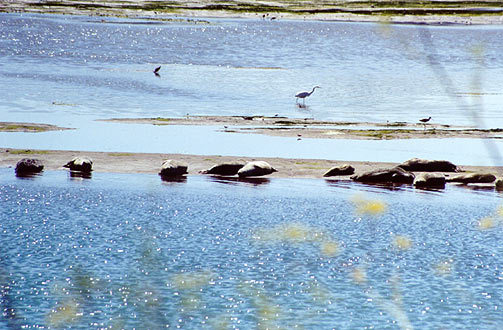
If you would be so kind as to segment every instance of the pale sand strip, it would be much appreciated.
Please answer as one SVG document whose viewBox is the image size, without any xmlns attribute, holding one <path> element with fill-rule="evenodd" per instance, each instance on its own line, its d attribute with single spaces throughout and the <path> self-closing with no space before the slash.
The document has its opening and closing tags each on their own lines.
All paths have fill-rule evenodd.
<svg viewBox="0 0 503 330">
<path fill-rule="evenodd" d="M 126 153 L 73 151 L 39 150 L 24 151 L 16 149 L 0 148 L 0 168 L 11 167 L 14 174 L 15 164 L 23 158 L 35 158 L 42 161 L 46 170 L 66 170 L 62 166 L 76 156 L 89 156 L 93 161 L 93 168 L 95 172 L 123 173 L 140 173 L 157 174 L 160 170 L 162 162 L 167 159 L 174 159 L 188 164 L 189 175 L 200 175 L 199 171 L 207 169 L 216 164 L 231 161 L 240 161 L 263 160 L 268 162 L 279 171 L 268 176 L 272 178 L 322 178 L 324 173 L 333 166 L 348 164 L 354 166 L 356 174 L 375 169 L 393 167 L 399 163 L 373 162 L 366 162 L 339 160 L 297 159 L 272 158 L 262 157 L 219 156 L 148 153 Z M 496 167 L 490 166 L 467 166 L 456 164 L 464 171 L 470 172 L 491 173 L 500 176 L 503 172 L 503 166 Z M 350 179 L 347 175 L 339 179 Z"/>
</svg>

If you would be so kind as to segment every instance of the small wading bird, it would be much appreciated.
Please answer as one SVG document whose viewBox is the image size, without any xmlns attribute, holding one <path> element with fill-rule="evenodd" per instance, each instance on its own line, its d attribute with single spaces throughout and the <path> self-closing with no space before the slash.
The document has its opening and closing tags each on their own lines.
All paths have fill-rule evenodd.
<svg viewBox="0 0 503 330">
<path fill-rule="evenodd" d="M 153 72 L 155 75 L 159 77 L 159 75 L 160 77 L 159 72 L 161 68 L 161 66 L 158 66 L 160 67 L 155 68 Z"/>
<path fill-rule="evenodd" d="M 300 97 L 303 101 L 303 105 L 305 105 L 305 98 L 310 96 L 315 90 L 317 88 L 322 88 L 319 86 L 314 86 L 311 92 L 307 92 L 307 91 L 300 92 L 295 95 L 297 104 L 298 104 L 298 100 Z"/>
<path fill-rule="evenodd" d="M 422 124 L 423 122 L 424 130 L 426 126 L 426 123 L 430 121 L 432 118 L 431 116 L 427 118 L 423 118 L 419 120 Z"/>
</svg>

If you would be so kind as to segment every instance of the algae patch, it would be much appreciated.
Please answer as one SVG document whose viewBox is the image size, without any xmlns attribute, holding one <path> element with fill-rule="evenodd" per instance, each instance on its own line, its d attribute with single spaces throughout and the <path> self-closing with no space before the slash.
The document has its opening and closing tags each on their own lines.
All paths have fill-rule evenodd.
<svg viewBox="0 0 503 330">
<path fill-rule="evenodd" d="M 28 123 L 6 122 L 0 122 L 0 132 L 20 132 L 35 133 L 51 131 L 65 130 L 70 128 L 65 128 L 53 125 L 47 124 Z"/>
</svg>

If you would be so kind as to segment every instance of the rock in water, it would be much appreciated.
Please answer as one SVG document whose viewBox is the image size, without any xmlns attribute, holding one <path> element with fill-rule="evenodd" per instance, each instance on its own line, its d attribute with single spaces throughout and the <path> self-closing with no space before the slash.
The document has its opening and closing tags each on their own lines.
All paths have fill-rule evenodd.
<svg viewBox="0 0 503 330">
<path fill-rule="evenodd" d="M 264 161 L 251 161 L 253 162 L 249 162 L 240 169 L 237 173 L 239 177 L 260 176 L 267 175 L 278 171 L 271 166 L 271 165 Z"/>
<path fill-rule="evenodd" d="M 16 175 L 21 176 L 34 174 L 39 173 L 43 170 L 44 166 L 42 162 L 41 161 L 37 159 L 24 158 L 17 162 L 15 170 L 16 174 Z"/>
<path fill-rule="evenodd" d="M 64 167 L 68 168 L 72 171 L 77 171 L 85 173 L 88 173 L 92 171 L 93 161 L 89 158 L 84 156 L 80 156 L 74 158 L 62 167 Z"/>
<path fill-rule="evenodd" d="M 354 174 L 355 170 L 351 165 L 345 164 L 343 165 L 333 167 L 326 172 L 325 172 L 323 176 L 325 177 L 338 176 L 350 175 Z"/>
<path fill-rule="evenodd" d="M 458 172 L 459 168 L 451 162 L 443 160 L 429 160 L 413 158 L 397 166 L 407 171 L 416 172 Z"/>
<path fill-rule="evenodd" d="M 175 160 L 166 160 L 162 163 L 161 170 L 159 174 L 159 175 L 169 177 L 180 176 L 184 175 L 188 173 L 187 168 L 188 170 L 188 166 L 186 164 L 179 162 Z"/>
<path fill-rule="evenodd" d="M 210 169 L 202 171 L 199 173 L 206 174 L 229 176 L 236 175 L 241 168 L 245 165 L 244 163 L 236 162 L 231 162 L 227 163 L 224 163 L 215 165 L 210 168 Z"/>
</svg>

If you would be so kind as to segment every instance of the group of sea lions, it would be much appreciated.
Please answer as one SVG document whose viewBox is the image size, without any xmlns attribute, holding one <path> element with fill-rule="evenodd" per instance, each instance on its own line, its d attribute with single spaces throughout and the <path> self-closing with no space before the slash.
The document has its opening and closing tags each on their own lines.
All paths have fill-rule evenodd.
<svg viewBox="0 0 503 330">
<path fill-rule="evenodd" d="M 374 170 L 354 175 L 355 168 L 346 164 L 334 167 L 324 173 L 322 177 L 349 176 L 354 182 L 388 184 L 411 184 L 419 188 L 443 188 L 447 182 L 466 184 L 494 184 L 497 189 L 503 189 L 503 178 L 498 178 L 492 173 L 464 173 L 451 176 L 444 174 L 451 172 L 455 173 L 461 171 L 459 167 L 448 161 L 442 160 L 428 160 L 413 158 L 392 168 Z M 241 178 L 262 176 L 277 172 L 275 168 L 265 161 L 251 161 L 249 162 L 228 162 L 215 165 L 208 169 L 198 172 L 202 174 L 221 176 L 237 176 Z M 173 178 L 185 176 L 188 172 L 188 165 L 177 160 L 170 159 L 163 161 L 159 175 L 163 178 Z M 41 161 L 37 159 L 23 158 L 16 165 L 16 176 L 30 176 L 42 172 L 44 167 Z M 63 166 L 69 169 L 71 173 L 90 174 L 92 170 L 93 162 L 90 158 L 83 156 L 74 158 Z"/>
</svg>

